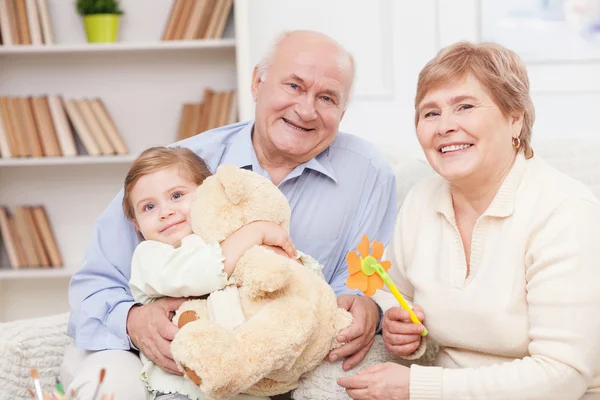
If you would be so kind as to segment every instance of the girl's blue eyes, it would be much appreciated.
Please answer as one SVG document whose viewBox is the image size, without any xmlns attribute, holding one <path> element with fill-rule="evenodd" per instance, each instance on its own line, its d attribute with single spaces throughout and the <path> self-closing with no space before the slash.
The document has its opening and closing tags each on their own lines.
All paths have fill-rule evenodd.
<svg viewBox="0 0 600 400">
<path fill-rule="evenodd" d="M 177 200 L 183 197 L 184 195 L 184 193 L 180 192 L 174 192 L 171 197 L 173 200 Z M 143 207 L 143 211 L 148 212 L 146 211 L 150 211 L 155 208 L 155 205 L 151 203 L 148 203 Z"/>
</svg>

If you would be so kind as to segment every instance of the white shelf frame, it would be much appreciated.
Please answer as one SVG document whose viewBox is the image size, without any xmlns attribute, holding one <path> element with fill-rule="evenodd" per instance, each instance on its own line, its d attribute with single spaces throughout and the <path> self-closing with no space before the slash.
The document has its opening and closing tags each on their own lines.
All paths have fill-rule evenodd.
<svg viewBox="0 0 600 400">
<path fill-rule="evenodd" d="M 119 42 L 115 43 L 79 44 L 34 45 L 0 45 L 0 56 L 33 54 L 37 55 L 48 54 L 81 53 L 81 54 L 102 52 L 103 53 L 136 52 L 172 51 L 181 50 L 200 50 L 233 49 L 237 46 L 234 38 L 223 38 L 225 39 L 209 40 L 208 39 L 198 40 L 164 41 L 144 42 Z"/>
<path fill-rule="evenodd" d="M 38 268 L 16 269 L 12 269 L 8 267 L 0 267 L 0 281 L 10 280 L 37 279 L 51 279 L 49 278 L 58 279 L 70 279 L 76 269 L 64 267 L 58 268 Z"/>
<path fill-rule="evenodd" d="M 93 156 L 76 156 L 66 157 L 62 156 L 56 157 L 30 157 L 8 158 L 0 159 L 0 168 L 4 167 L 37 166 L 54 166 L 85 165 L 112 164 L 128 164 L 134 161 L 138 155 L 136 154 L 129 154 L 125 155 L 115 155 Z"/>
</svg>

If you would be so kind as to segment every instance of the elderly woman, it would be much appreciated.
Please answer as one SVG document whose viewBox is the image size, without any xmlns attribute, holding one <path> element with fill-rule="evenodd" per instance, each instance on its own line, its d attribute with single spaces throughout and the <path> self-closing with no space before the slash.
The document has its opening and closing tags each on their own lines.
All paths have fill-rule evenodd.
<svg viewBox="0 0 600 400">
<path fill-rule="evenodd" d="M 534 114 L 526 69 L 516 54 L 496 44 L 458 43 L 443 50 L 423 68 L 419 76 L 415 105 L 415 117 L 418 139 L 429 163 L 438 174 L 414 187 L 405 200 L 398 216 L 395 236 L 385 256 L 394 263 L 390 273 L 403 295 L 412 302 L 430 332 L 427 337 L 440 345 L 435 366 L 404 366 L 393 363 L 377 365 L 338 382 L 353 399 L 518 399 L 569 400 L 600 391 L 600 203 L 584 185 L 557 171 L 533 153 L 530 143 Z M 410 323 L 406 312 L 394 306 L 386 312 L 383 327 L 384 342 L 391 353 L 404 358 L 418 358 L 428 345 L 419 335 L 423 326 Z"/>
</svg>

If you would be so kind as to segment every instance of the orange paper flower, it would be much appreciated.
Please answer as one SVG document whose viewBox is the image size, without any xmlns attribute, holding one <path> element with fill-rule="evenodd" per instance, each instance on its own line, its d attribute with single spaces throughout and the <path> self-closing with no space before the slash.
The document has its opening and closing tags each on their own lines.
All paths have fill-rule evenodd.
<svg viewBox="0 0 600 400">
<path fill-rule="evenodd" d="M 383 256 L 384 248 L 382 243 L 374 240 L 372 243 L 372 252 L 370 255 L 371 244 L 367 236 L 363 235 L 361 242 L 357 247 L 358 253 L 351 251 L 347 254 L 346 260 L 348 264 L 349 277 L 346 282 L 348 288 L 361 290 L 366 296 L 372 296 L 379 289 L 383 287 L 384 283 L 378 274 L 373 272 L 371 268 L 365 268 L 366 264 L 370 265 L 379 263 L 387 273 L 391 265 L 391 261 L 378 261 Z"/>
</svg>

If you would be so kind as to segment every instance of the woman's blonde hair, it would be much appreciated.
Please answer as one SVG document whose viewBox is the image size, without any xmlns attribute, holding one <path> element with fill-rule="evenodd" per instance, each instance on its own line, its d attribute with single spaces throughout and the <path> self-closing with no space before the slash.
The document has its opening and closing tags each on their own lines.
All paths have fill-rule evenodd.
<svg viewBox="0 0 600 400">
<path fill-rule="evenodd" d="M 519 150 L 523 150 L 527 158 L 531 158 L 533 154 L 531 143 L 532 128 L 535 118 L 535 111 L 529 91 L 529 81 L 527 71 L 523 62 L 516 53 L 496 43 L 485 43 L 475 44 L 467 42 L 458 42 L 439 51 L 437 55 L 424 66 L 419 75 L 415 103 L 415 126 L 419 120 L 418 106 L 428 92 L 443 85 L 460 80 L 472 74 L 483 86 L 505 116 L 523 113 L 523 125 L 519 136 L 520 144 Z"/>
<path fill-rule="evenodd" d="M 125 215 L 129 220 L 133 220 L 135 216 L 133 205 L 131 203 L 131 191 L 140 178 L 146 175 L 157 171 L 176 166 L 180 166 L 194 184 L 199 185 L 211 174 L 210 170 L 204 160 L 191 150 L 187 148 L 179 147 L 168 148 L 166 147 L 158 146 L 146 149 L 132 164 L 126 176 L 124 184 L 124 194 L 122 204 L 123 210 Z"/>
</svg>

